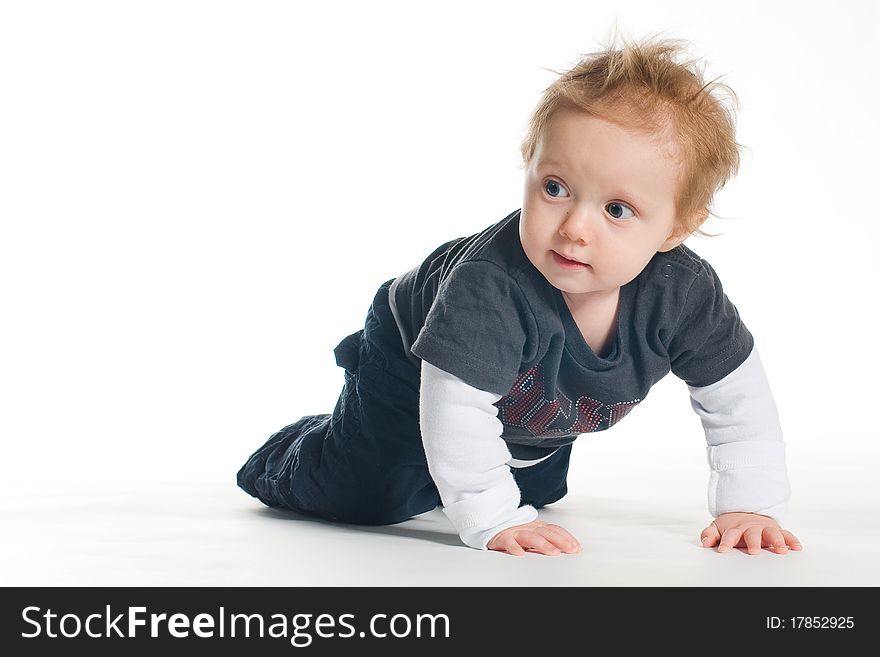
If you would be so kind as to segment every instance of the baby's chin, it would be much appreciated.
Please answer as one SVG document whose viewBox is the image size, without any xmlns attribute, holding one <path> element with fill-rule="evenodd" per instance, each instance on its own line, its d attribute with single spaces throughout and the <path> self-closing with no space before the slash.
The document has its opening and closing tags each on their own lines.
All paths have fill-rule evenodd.
<svg viewBox="0 0 880 657">
<path fill-rule="evenodd" d="M 595 281 L 583 282 L 571 279 L 575 277 L 563 277 L 556 275 L 549 275 L 545 272 L 541 272 L 549 284 L 561 292 L 574 295 L 599 291 Z"/>
<path fill-rule="evenodd" d="M 542 273 L 549 284 L 561 292 L 575 298 L 581 295 L 590 294 L 599 297 L 603 297 L 609 294 L 615 293 L 623 286 L 600 280 L 592 275 L 589 280 L 578 281 L 576 277 L 572 277 L 567 279 L 556 276 L 548 275 L 542 271 Z"/>
</svg>

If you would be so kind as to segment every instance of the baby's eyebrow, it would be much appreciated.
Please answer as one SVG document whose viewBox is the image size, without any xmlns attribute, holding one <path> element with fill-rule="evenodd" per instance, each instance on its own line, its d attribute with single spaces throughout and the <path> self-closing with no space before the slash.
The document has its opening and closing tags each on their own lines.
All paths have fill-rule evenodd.
<svg viewBox="0 0 880 657">
<path fill-rule="evenodd" d="M 636 205 L 644 210 L 646 206 L 642 197 L 628 190 L 621 188 L 621 195 L 624 200 L 630 200 Z"/>
<path fill-rule="evenodd" d="M 554 160 L 548 160 L 543 160 L 539 161 L 538 168 L 555 167 L 564 167 L 564 165 Z"/>
</svg>

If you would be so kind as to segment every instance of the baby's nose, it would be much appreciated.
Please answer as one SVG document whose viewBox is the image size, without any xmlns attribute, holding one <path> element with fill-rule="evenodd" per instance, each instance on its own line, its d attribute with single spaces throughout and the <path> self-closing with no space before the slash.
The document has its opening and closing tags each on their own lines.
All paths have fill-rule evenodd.
<svg viewBox="0 0 880 657">
<path fill-rule="evenodd" d="M 576 209 L 569 212 L 560 228 L 560 233 L 570 241 L 582 244 L 588 244 L 593 241 L 595 234 L 596 219 L 590 215 L 589 211 L 582 209 Z"/>
</svg>

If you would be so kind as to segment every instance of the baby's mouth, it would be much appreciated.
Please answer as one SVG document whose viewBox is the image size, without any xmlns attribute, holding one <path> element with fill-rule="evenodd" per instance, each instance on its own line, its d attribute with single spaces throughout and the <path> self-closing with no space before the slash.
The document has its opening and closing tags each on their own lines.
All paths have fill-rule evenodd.
<svg viewBox="0 0 880 657">
<path fill-rule="evenodd" d="M 564 266 L 571 268 L 587 268 L 591 266 L 587 263 L 585 263 L 575 259 L 569 258 L 555 251 L 552 251 L 554 259 L 559 263 Z"/>
</svg>

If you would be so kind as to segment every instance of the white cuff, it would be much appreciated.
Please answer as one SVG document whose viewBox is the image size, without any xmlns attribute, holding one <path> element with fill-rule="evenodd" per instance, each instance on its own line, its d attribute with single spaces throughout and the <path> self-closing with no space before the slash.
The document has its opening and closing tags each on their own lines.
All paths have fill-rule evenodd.
<svg viewBox="0 0 880 657">
<path fill-rule="evenodd" d="M 510 527 L 531 522 L 539 516 L 534 506 L 526 505 L 510 510 L 509 506 L 491 498 L 501 496 L 493 489 L 467 499 L 442 510 L 458 530 L 461 541 L 470 547 L 481 550 L 487 549 L 487 543 L 499 532 Z M 517 505 L 519 502 L 519 494 L 517 489 Z"/>
<path fill-rule="evenodd" d="M 711 471 L 708 489 L 708 506 L 710 514 L 715 517 L 724 513 L 738 512 L 753 513 L 770 516 L 781 525 L 784 518 L 790 493 L 785 464 L 785 446 L 782 442 L 747 441 L 707 448 Z"/>
</svg>

